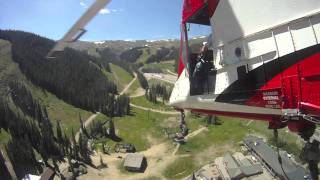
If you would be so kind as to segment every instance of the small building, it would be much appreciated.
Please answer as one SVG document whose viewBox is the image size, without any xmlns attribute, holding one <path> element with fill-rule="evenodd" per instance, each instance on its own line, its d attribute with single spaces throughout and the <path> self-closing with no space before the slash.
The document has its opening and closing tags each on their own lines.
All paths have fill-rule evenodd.
<svg viewBox="0 0 320 180">
<path fill-rule="evenodd" d="M 124 160 L 124 168 L 129 171 L 143 172 L 146 168 L 147 167 L 147 163 L 146 159 L 143 154 L 135 153 L 128 153 Z"/>
</svg>

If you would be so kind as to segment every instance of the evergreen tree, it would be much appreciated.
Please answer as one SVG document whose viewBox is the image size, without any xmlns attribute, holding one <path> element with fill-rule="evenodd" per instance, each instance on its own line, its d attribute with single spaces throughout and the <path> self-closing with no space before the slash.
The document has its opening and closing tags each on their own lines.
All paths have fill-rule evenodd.
<svg viewBox="0 0 320 180">
<path fill-rule="evenodd" d="M 90 137 L 84 124 L 83 123 L 82 119 L 79 113 L 79 118 L 81 131 L 87 138 L 91 138 Z"/>
<path fill-rule="evenodd" d="M 57 131 L 56 129 L 57 133 L 56 131 L 57 135 L 57 140 L 60 145 L 61 145 L 65 142 L 64 141 L 62 134 L 61 125 L 60 127 L 60 122 L 61 121 L 57 120 L 57 125 L 56 127 Z"/>
<path fill-rule="evenodd" d="M 140 83 L 142 88 L 147 89 L 149 87 L 148 82 L 144 75 L 138 70 L 136 73 L 137 73 L 137 77 Z"/>
<path fill-rule="evenodd" d="M 37 163 L 33 149 L 31 145 L 27 141 L 13 137 L 7 144 L 5 148 L 9 158 L 13 166 L 15 172 L 19 179 L 24 178 L 22 177 L 26 174 L 37 174 L 38 172 L 38 168 Z"/>
<path fill-rule="evenodd" d="M 71 152 L 73 159 L 80 160 L 79 155 L 79 146 L 78 146 L 74 132 L 73 128 L 72 130 L 71 141 L 72 141 L 71 148 Z"/>
<path fill-rule="evenodd" d="M 109 121 L 109 135 L 111 138 L 115 138 L 116 137 L 115 130 L 114 121 L 113 123 L 112 117 Z"/>
<path fill-rule="evenodd" d="M 88 140 L 86 136 L 83 136 L 82 132 L 81 134 L 80 132 L 79 141 L 79 150 L 81 157 L 85 163 L 90 164 L 91 164 L 90 152 L 88 148 Z"/>
<path fill-rule="evenodd" d="M 66 155 L 70 155 L 69 149 L 71 145 L 70 141 L 66 134 L 64 132 L 64 152 Z"/>
</svg>

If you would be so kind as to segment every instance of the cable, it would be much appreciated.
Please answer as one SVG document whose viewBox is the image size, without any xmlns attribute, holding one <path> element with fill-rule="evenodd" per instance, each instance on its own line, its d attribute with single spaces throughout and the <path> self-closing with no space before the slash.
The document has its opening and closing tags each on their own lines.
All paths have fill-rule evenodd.
<svg viewBox="0 0 320 180">
<path fill-rule="evenodd" d="M 282 171 L 286 179 L 289 180 L 289 179 L 286 173 L 283 168 L 282 159 L 280 155 L 279 147 L 278 138 L 278 130 L 276 129 L 274 129 L 274 135 L 276 143 L 277 153 L 278 157 L 278 161 L 280 165 Z"/>
</svg>

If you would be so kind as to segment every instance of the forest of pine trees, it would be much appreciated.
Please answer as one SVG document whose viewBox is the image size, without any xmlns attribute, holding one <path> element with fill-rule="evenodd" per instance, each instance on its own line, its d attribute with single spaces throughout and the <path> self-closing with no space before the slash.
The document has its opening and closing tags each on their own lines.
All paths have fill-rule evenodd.
<svg viewBox="0 0 320 180">
<path fill-rule="evenodd" d="M 143 50 L 141 48 L 143 47 L 137 47 L 127 50 L 120 54 L 120 59 L 127 62 L 134 63 L 138 60 L 139 57 L 143 54 Z"/>
<path fill-rule="evenodd" d="M 148 88 L 145 95 L 146 95 L 147 100 L 148 100 L 153 103 L 157 103 L 158 102 L 157 98 L 161 98 L 162 99 L 162 103 L 169 100 L 171 93 L 172 89 L 171 88 L 166 86 L 162 84 L 154 84 L 149 88 Z"/>
<path fill-rule="evenodd" d="M 146 62 L 149 63 L 151 63 L 165 61 L 171 60 L 178 59 L 179 55 L 179 50 L 177 48 L 173 47 L 168 48 L 164 47 L 161 47 L 161 48 L 157 50 L 156 54 L 152 55 L 148 58 Z"/>
</svg>

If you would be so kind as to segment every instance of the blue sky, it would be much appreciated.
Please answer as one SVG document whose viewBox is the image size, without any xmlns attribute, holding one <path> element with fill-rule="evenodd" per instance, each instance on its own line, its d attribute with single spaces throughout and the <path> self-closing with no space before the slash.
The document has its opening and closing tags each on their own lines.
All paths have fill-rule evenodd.
<svg viewBox="0 0 320 180">
<path fill-rule="evenodd" d="M 118 40 L 157 39 L 176 38 L 180 38 L 180 31 L 181 11 L 183 0 L 112 0 L 112 2 L 95 17 L 85 28 L 89 31 L 80 39 L 89 41 L 106 40 Z M 75 22 L 85 11 L 87 7 L 93 3 L 93 0 L 4 0 L 0 0 L 0 29 L 11 29 L 22 30 L 35 33 L 55 40 L 60 39 Z M 208 31 L 196 25 L 192 35 L 205 35 Z"/>
</svg>

